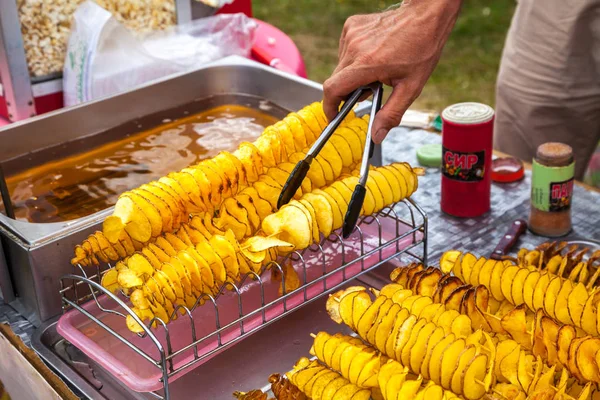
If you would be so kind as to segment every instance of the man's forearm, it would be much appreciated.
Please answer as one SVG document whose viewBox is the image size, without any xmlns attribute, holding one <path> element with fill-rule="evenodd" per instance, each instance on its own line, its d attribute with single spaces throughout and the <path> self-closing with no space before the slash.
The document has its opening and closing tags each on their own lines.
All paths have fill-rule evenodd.
<svg viewBox="0 0 600 400">
<path fill-rule="evenodd" d="M 437 38 L 436 44 L 440 51 L 444 46 L 454 26 L 459 15 L 463 0 L 406 0 L 399 5 L 398 10 L 399 15 L 406 12 L 410 12 L 412 18 L 418 20 L 424 29 L 423 33 Z"/>
</svg>

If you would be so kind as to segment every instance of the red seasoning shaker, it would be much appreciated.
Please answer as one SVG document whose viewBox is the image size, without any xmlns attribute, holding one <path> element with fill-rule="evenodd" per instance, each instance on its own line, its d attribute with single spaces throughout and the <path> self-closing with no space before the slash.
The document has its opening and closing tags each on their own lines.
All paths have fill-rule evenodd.
<svg viewBox="0 0 600 400">
<path fill-rule="evenodd" d="M 489 106 L 478 103 L 460 103 L 447 107 L 442 113 L 442 144 L 443 148 L 442 159 L 441 208 L 445 213 L 459 217 L 474 217 L 482 215 L 490 209 L 491 173 L 494 110 Z"/>
</svg>

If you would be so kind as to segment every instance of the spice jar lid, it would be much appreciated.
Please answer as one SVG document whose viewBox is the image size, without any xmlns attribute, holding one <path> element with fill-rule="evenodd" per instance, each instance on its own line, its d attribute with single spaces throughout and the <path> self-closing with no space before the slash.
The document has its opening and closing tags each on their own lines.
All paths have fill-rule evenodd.
<svg viewBox="0 0 600 400">
<path fill-rule="evenodd" d="M 427 144 L 417 149 L 417 159 L 420 164 L 427 167 L 440 167 L 442 162 L 442 144 Z"/>
<path fill-rule="evenodd" d="M 465 103 L 460 103 L 452 105 L 444 109 L 442 113 L 442 117 L 445 121 L 463 125 L 478 124 L 489 122 L 494 116 L 494 111 L 492 107 L 484 104 L 473 102 L 467 102 Z"/>
<path fill-rule="evenodd" d="M 492 163 L 491 179 L 496 182 L 501 183 L 508 183 L 517 181 L 524 178 L 524 167 L 521 161 L 513 157 L 501 157 L 493 160 Z"/>
<path fill-rule="evenodd" d="M 573 151 L 570 145 L 558 142 L 549 142 L 541 145 L 537 148 L 536 158 L 539 163 L 549 166 L 565 166 L 571 164 L 573 161 Z"/>
</svg>

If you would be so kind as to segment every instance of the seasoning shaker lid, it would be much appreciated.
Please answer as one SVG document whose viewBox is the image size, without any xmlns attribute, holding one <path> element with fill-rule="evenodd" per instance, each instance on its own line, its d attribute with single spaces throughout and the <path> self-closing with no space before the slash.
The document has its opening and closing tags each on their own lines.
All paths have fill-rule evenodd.
<svg viewBox="0 0 600 400">
<path fill-rule="evenodd" d="M 457 124 L 466 125 L 488 123 L 494 116 L 494 109 L 487 105 L 474 102 L 467 102 L 465 103 L 460 103 L 452 105 L 444 109 L 442 113 L 442 117 L 445 121 Z"/>
<path fill-rule="evenodd" d="M 554 167 L 566 166 L 570 164 L 574 161 L 573 150 L 570 145 L 558 142 L 549 142 L 541 145 L 537 148 L 536 157 L 537 162 L 544 165 Z"/>
</svg>

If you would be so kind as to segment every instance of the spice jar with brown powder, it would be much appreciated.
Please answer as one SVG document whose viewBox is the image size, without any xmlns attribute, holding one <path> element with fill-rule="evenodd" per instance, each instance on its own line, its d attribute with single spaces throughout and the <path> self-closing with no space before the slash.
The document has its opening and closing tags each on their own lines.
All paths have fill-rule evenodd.
<svg viewBox="0 0 600 400">
<path fill-rule="evenodd" d="M 563 143 L 549 142 L 538 147 L 532 166 L 531 208 L 529 222 L 529 229 L 539 235 L 550 237 L 562 237 L 571 231 L 571 207 L 574 179 L 574 168 L 575 164 L 571 147 Z"/>
</svg>

